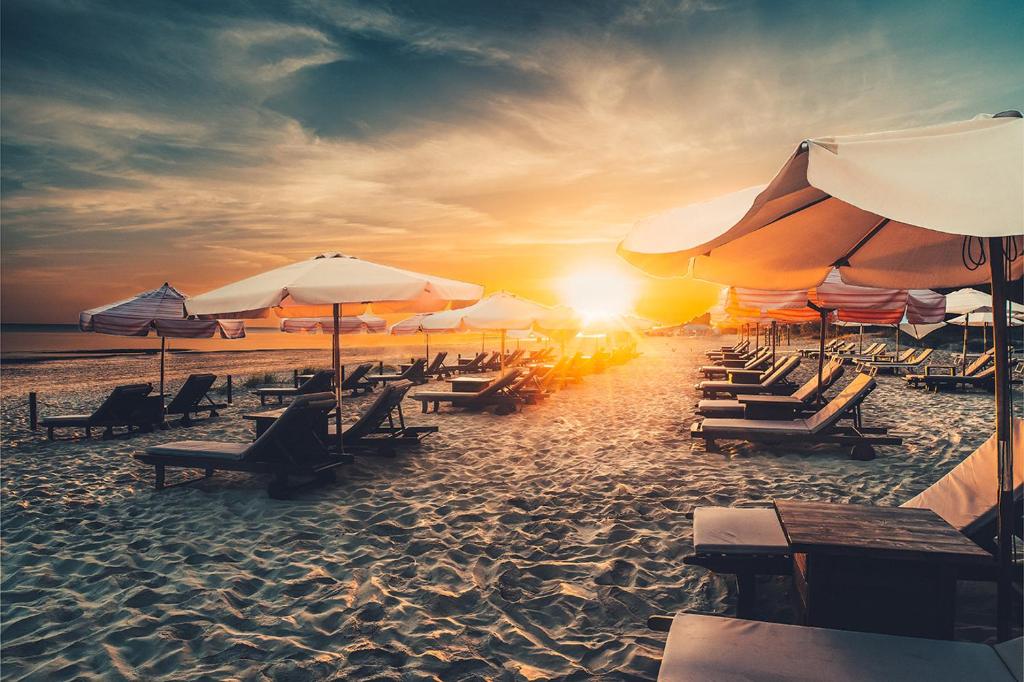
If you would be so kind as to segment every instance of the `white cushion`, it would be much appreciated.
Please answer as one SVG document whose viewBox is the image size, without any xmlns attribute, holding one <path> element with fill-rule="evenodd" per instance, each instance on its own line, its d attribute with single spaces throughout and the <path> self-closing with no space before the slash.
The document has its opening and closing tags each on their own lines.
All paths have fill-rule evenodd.
<svg viewBox="0 0 1024 682">
<path fill-rule="evenodd" d="M 727 553 L 732 554 L 785 554 L 790 550 L 776 512 L 773 508 L 697 507 L 694 512 L 694 549 L 697 554 Z"/>
<path fill-rule="evenodd" d="M 229 443 L 213 441 L 201 441 L 192 440 L 167 443 L 147 448 L 146 453 L 154 455 L 167 455 L 189 457 L 203 457 L 221 459 L 240 459 L 250 444 L 238 443 Z"/>
<path fill-rule="evenodd" d="M 831 682 L 865 682 L 903 680 L 958 681 L 965 680 L 1011 682 L 1015 679 L 994 649 L 989 645 L 816 628 L 692 614 L 679 614 L 673 620 L 658 678 L 660 682 L 689 682 L 700 680 L 723 682 L 762 680 L 804 682 L 827 680 Z"/>
</svg>

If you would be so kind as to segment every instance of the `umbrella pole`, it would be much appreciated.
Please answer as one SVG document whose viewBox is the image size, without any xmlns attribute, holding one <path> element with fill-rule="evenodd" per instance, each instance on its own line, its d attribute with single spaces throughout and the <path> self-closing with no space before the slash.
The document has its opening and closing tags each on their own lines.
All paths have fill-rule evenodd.
<svg viewBox="0 0 1024 682">
<path fill-rule="evenodd" d="M 863 355 L 863 338 L 864 328 L 863 324 L 859 324 L 859 353 Z"/>
<path fill-rule="evenodd" d="M 966 374 L 967 354 L 967 337 L 969 325 L 969 312 L 965 314 L 965 321 L 963 334 L 962 357 L 962 366 L 961 373 Z"/>
<path fill-rule="evenodd" d="M 166 341 L 166 337 L 161 336 L 160 374 L 160 384 L 161 416 L 164 416 L 165 406 L 164 400 L 165 382 L 165 361 Z"/>
<path fill-rule="evenodd" d="M 333 342 L 332 347 L 334 359 L 335 375 L 335 395 L 336 399 L 335 418 L 336 434 L 339 453 L 344 454 L 344 449 L 342 427 L 341 353 L 340 324 L 340 304 L 336 303 L 333 306 Z"/>
<path fill-rule="evenodd" d="M 993 334 L 995 369 L 996 434 L 997 442 L 999 497 L 997 535 L 997 558 L 999 567 L 997 613 L 997 640 L 1002 641 L 1009 639 L 1014 596 L 1011 583 L 1013 534 L 1014 526 L 1013 461 L 1011 435 L 1011 405 L 1009 393 L 1006 280 L 1006 260 L 1001 237 L 988 238 L 994 326 Z"/>
<path fill-rule="evenodd" d="M 426 360 L 429 364 L 430 359 L 429 340 L 429 333 L 425 333 L 425 341 L 426 347 L 425 345 Z"/>
<path fill-rule="evenodd" d="M 895 333 L 896 339 L 896 355 L 898 360 L 900 349 L 899 323 L 895 324 L 896 335 Z"/>
<path fill-rule="evenodd" d="M 772 359 L 772 366 L 776 365 L 775 364 L 776 346 L 776 321 L 771 321 L 771 337 Z"/>
<path fill-rule="evenodd" d="M 823 404 L 823 394 L 822 389 L 824 360 L 825 354 L 825 344 L 827 328 L 827 318 L 830 311 L 817 305 L 809 300 L 806 305 L 820 314 L 819 338 L 819 348 L 817 374 L 817 382 L 816 399 L 819 405 Z"/>
<path fill-rule="evenodd" d="M 500 333 L 501 333 L 500 344 L 500 374 L 504 374 L 505 366 L 505 346 L 506 332 L 503 328 Z"/>
</svg>

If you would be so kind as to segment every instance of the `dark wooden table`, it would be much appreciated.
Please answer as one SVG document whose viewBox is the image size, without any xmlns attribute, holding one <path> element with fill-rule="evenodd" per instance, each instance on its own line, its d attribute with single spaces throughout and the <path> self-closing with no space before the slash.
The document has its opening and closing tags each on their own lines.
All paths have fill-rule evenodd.
<svg viewBox="0 0 1024 682">
<path fill-rule="evenodd" d="M 453 392 L 477 392 L 484 389 L 494 380 L 493 377 L 454 377 L 446 380 L 451 383 Z"/>
<path fill-rule="evenodd" d="M 956 582 L 959 571 L 976 570 L 994 562 L 994 558 L 930 510 L 776 500 L 774 504 L 793 554 L 794 574 L 802 618 L 805 625 L 951 640 L 954 626 Z"/>
<path fill-rule="evenodd" d="M 277 409 L 243 414 L 243 419 L 249 420 L 255 422 L 255 437 L 258 438 L 284 413 L 287 407 L 283 407 Z M 334 416 L 333 410 L 323 421 L 320 430 L 320 436 L 325 439 L 328 432 L 328 423 Z"/>
</svg>

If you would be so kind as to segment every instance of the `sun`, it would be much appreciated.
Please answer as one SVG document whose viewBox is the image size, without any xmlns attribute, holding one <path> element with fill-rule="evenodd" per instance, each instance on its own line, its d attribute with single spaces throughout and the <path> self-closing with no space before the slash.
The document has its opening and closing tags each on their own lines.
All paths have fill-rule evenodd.
<svg viewBox="0 0 1024 682">
<path fill-rule="evenodd" d="M 632 312 L 639 290 L 639 282 L 620 270 L 610 267 L 591 267 L 569 273 L 557 281 L 557 289 L 562 302 L 574 309 L 583 316 L 586 323 Z"/>
</svg>

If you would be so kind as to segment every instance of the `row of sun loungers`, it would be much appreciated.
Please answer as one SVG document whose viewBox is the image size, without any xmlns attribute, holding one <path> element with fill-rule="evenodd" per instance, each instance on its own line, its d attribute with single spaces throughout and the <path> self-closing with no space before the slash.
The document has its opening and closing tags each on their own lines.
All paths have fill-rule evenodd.
<svg viewBox="0 0 1024 682">
<path fill-rule="evenodd" d="M 76 414 L 45 417 L 39 422 L 47 431 L 48 439 L 53 440 L 57 429 L 82 428 L 90 438 L 94 429 L 103 428 L 103 438 L 114 437 L 116 428 L 125 428 L 130 433 L 136 430 L 149 431 L 165 425 L 166 415 L 177 415 L 181 424 L 186 426 L 191 425 L 198 414 L 205 412 L 211 417 L 217 416 L 219 410 L 227 406 L 213 400 L 209 394 L 217 375 L 204 373 L 190 375 L 170 402 L 165 407 L 162 395 L 152 395 L 153 386 L 148 383 L 124 385 L 116 387 L 96 410 L 89 414 Z"/>
</svg>

